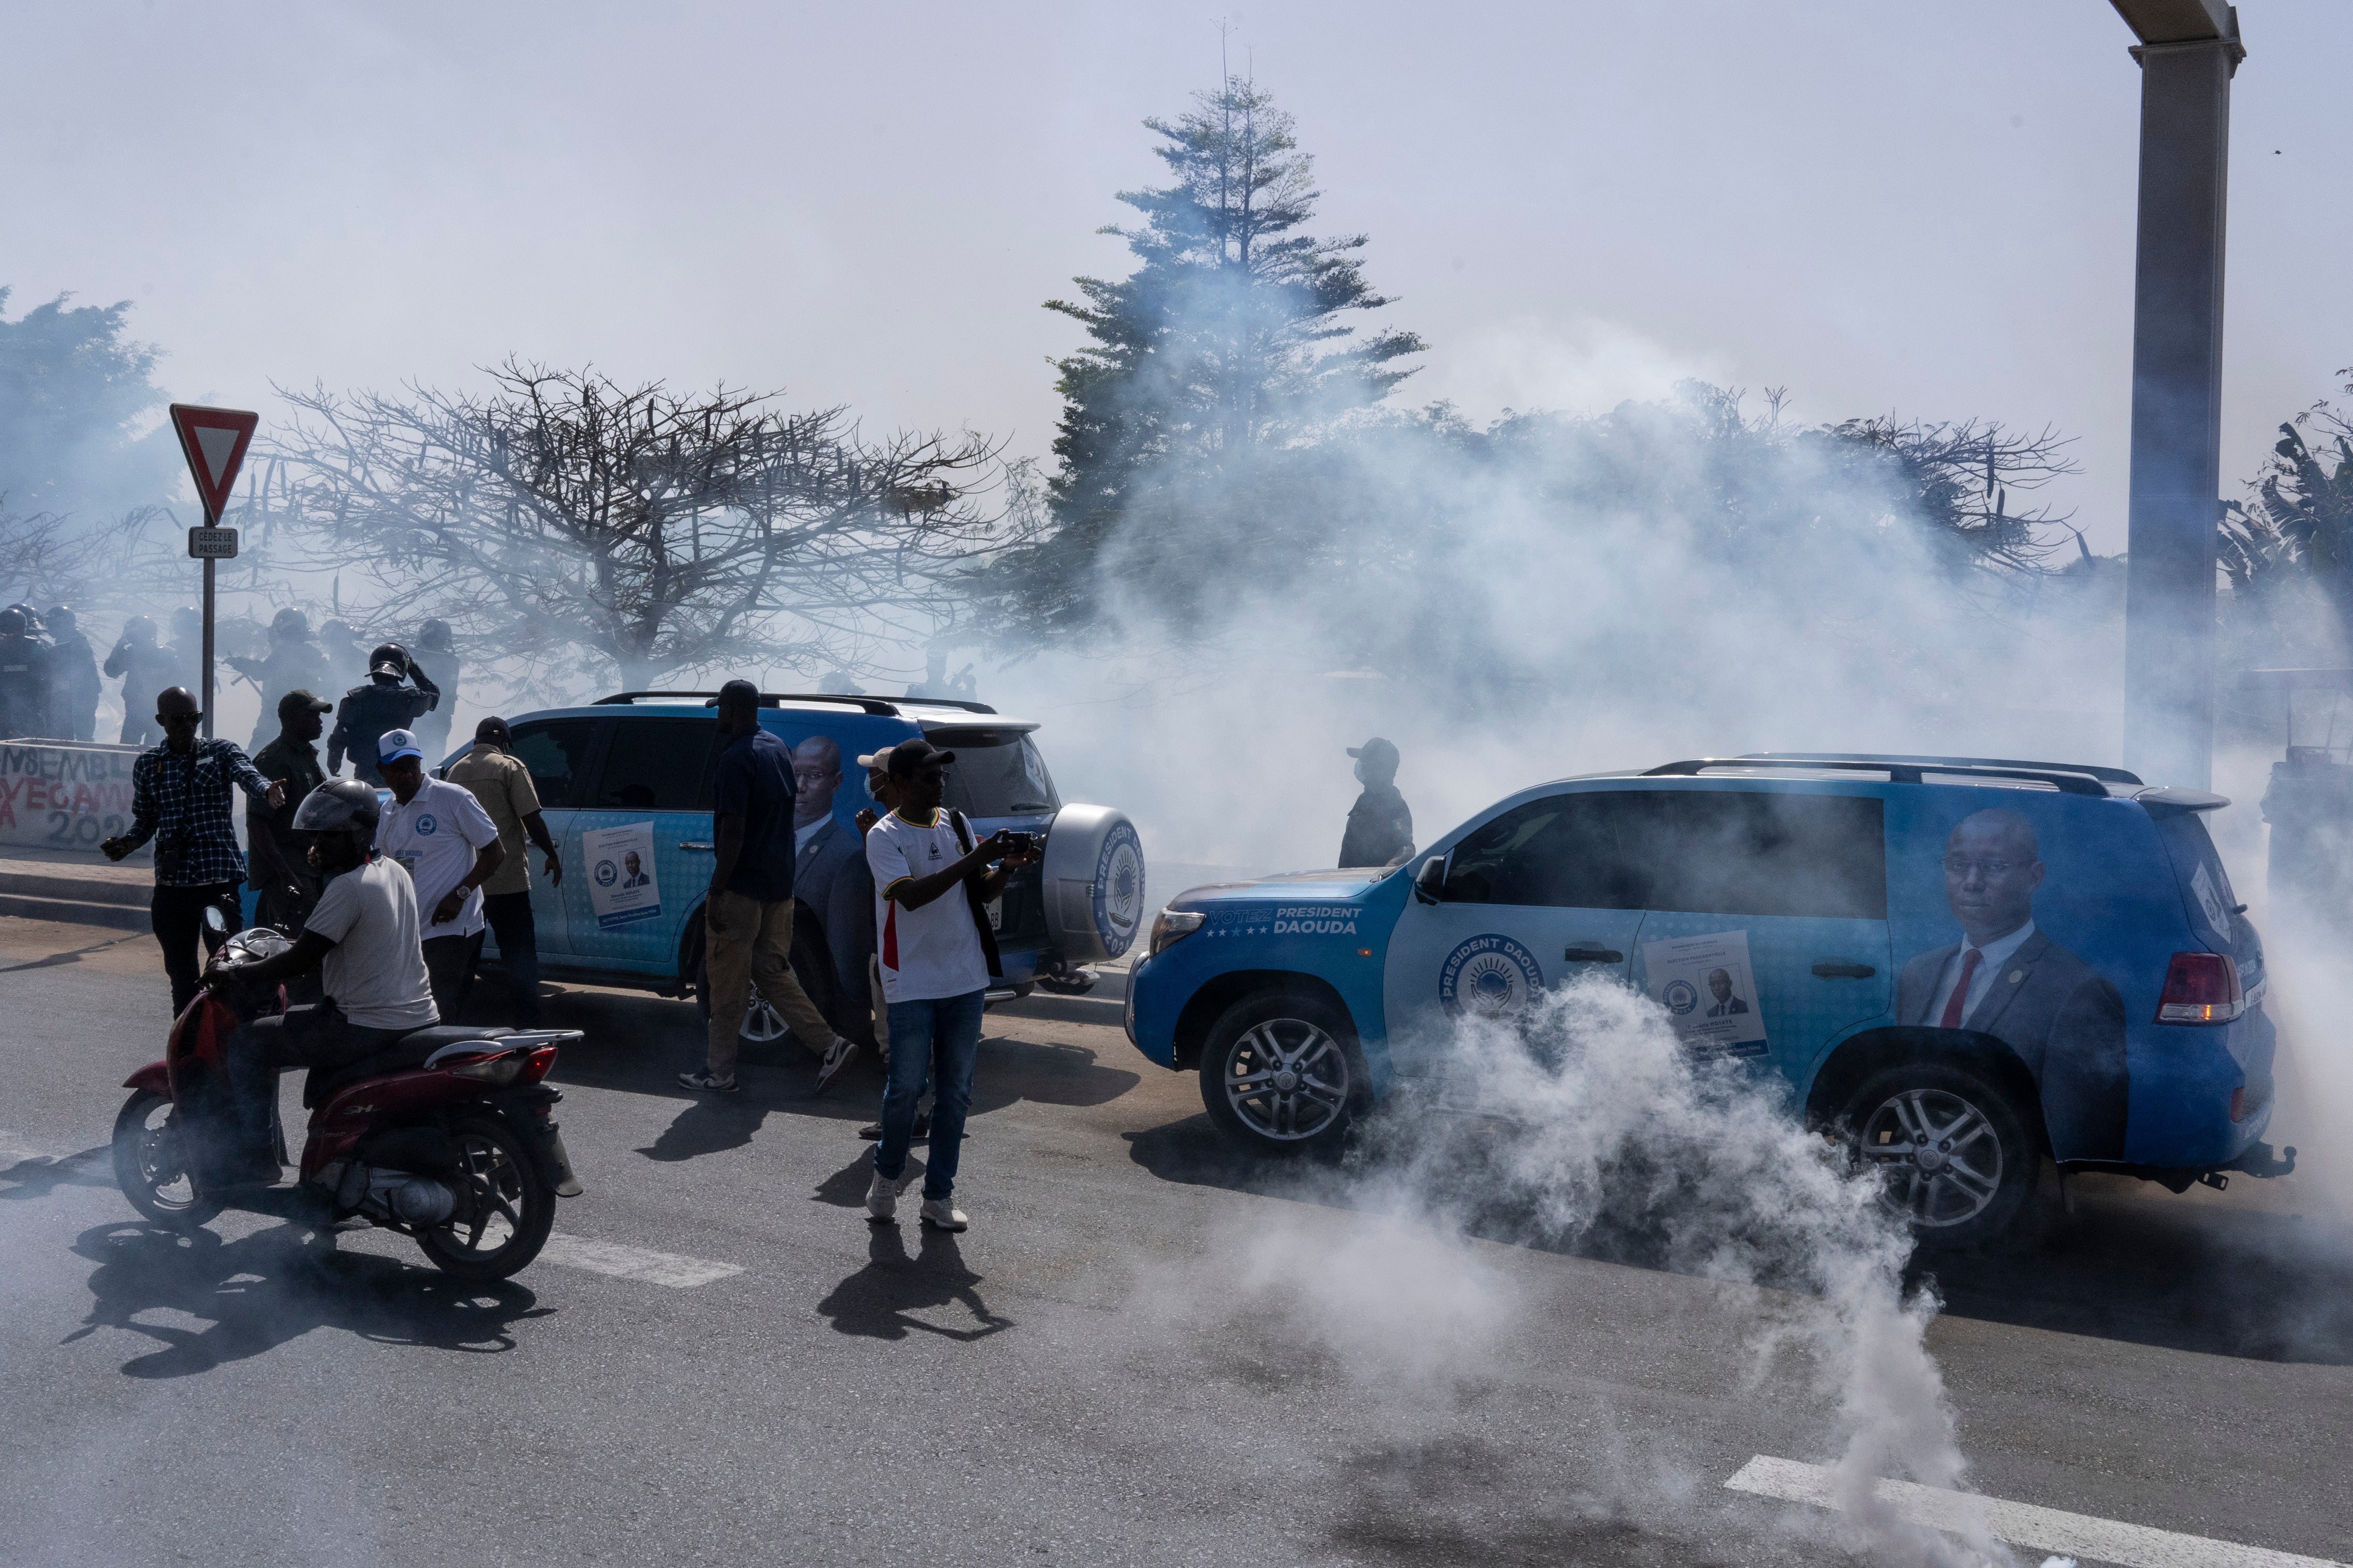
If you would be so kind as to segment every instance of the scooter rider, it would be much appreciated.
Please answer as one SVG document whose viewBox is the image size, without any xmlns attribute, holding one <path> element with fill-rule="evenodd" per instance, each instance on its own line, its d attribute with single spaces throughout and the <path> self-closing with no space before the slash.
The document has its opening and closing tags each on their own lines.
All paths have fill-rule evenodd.
<svg viewBox="0 0 2353 1568">
<path fill-rule="evenodd" d="M 294 829 L 310 836 L 309 864 L 325 881 L 316 904 L 291 948 L 274 957 L 238 967 L 239 981 L 269 983 L 321 970 L 325 1000 L 241 1027 L 229 1041 L 230 1080 L 237 1100 L 240 1160 L 228 1181 L 274 1182 L 280 1173 L 269 1133 L 269 1107 L 278 1068 L 291 1066 L 333 1070 L 375 1054 L 409 1033 L 438 1023 L 422 951 L 414 889 L 406 871 L 372 850 L 381 811 L 375 788 L 358 780 L 330 779 L 309 794 L 295 815 Z M 207 984 L 223 977 L 216 968 L 206 974 Z"/>
</svg>

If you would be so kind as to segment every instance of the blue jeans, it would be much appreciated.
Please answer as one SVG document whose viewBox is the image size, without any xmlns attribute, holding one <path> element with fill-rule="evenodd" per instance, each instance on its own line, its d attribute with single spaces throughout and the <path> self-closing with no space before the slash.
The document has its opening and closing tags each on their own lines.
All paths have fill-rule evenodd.
<svg viewBox="0 0 2353 1568">
<path fill-rule="evenodd" d="M 935 1089 L 923 1195 L 926 1200 L 945 1199 L 952 1194 L 968 1108 L 984 1012 L 984 991 L 976 990 L 958 996 L 888 1004 L 891 1057 L 881 1113 L 882 1132 L 874 1155 L 875 1171 L 886 1179 L 897 1181 L 905 1172 L 916 1108 L 928 1069 Z"/>
</svg>

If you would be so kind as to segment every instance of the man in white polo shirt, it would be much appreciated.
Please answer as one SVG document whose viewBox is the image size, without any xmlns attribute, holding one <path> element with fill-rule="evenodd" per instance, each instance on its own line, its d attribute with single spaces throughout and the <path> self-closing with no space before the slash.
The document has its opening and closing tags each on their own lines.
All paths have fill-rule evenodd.
<svg viewBox="0 0 2353 1568">
<path fill-rule="evenodd" d="M 470 789 L 425 775 L 422 751 L 411 731 L 397 729 L 385 731 L 379 741 L 379 767 L 395 800 L 384 809 L 375 841 L 377 852 L 405 867 L 413 881 L 433 1000 L 442 1020 L 454 1022 L 470 986 L 484 929 L 480 887 L 505 859 L 496 825 Z"/>
<path fill-rule="evenodd" d="M 880 973 L 886 1000 L 891 1047 L 881 1122 L 866 1206 L 875 1221 L 892 1219 L 910 1150 L 915 1110 L 928 1068 L 935 1087 L 921 1215 L 923 1224 L 955 1232 L 966 1228 L 966 1217 L 951 1201 L 968 1107 L 987 984 L 999 966 L 984 905 L 1002 893 L 1008 869 L 1037 858 L 1025 836 L 1002 831 L 976 845 L 962 815 L 942 809 L 945 767 L 955 757 L 917 737 L 892 747 L 887 766 L 897 804 L 866 836 L 864 848 L 876 892 Z"/>
</svg>

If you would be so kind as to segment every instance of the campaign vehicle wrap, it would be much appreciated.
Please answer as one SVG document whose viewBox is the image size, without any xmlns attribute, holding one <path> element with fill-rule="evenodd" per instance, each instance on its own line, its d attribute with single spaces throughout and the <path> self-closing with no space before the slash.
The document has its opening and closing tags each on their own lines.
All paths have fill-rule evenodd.
<svg viewBox="0 0 2353 1568">
<path fill-rule="evenodd" d="M 1599 974 L 1650 995 L 1694 1056 L 1733 1058 L 1776 1075 L 1817 1122 L 1873 1112 L 1855 1100 L 1893 1071 L 1960 1071 L 1975 1087 L 1951 1090 L 1928 1072 L 1871 1135 L 1883 1153 L 1910 1148 L 1904 1115 L 1950 1116 L 1987 1100 L 1985 1164 L 2008 1184 L 2037 1146 L 2070 1167 L 2127 1169 L 2169 1180 L 2270 1158 L 2258 1142 L 2272 1117 L 2274 1030 L 2263 1011 L 2263 953 L 2200 818 L 2220 798 L 2152 788 L 2116 771 L 1947 760 L 1950 766 L 1785 770 L 1678 764 L 1684 776 L 1599 776 L 1525 790 L 1473 817 L 1405 866 L 1377 877 L 1332 871 L 1195 889 L 1171 901 L 1156 946 L 1130 977 L 1130 1036 L 1147 1058 L 1176 1068 L 1199 1065 L 1219 1018 L 1250 997 L 1311 999 L 1344 1020 L 1374 1096 L 1445 1052 L 1460 1019 L 1524 1016 L 1547 990 Z M 1973 1180 L 1966 1149 L 1947 1173 Z"/>
</svg>

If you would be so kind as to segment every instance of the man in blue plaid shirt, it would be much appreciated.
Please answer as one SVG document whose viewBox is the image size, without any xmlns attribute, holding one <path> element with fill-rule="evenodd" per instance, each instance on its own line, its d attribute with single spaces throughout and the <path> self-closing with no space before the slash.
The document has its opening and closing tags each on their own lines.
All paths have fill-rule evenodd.
<svg viewBox="0 0 2353 1568">
<path fill-rule="evenodd" d="M 150 919 L 172 984 L 174 1016 L 184 1011 L 197 991 L 202 963 L 196 953 L 206 906 L 219 906 L 232 931 L 241 922 L 237 889 L 247 872 L 231 822 L 232 784 L 274 809 L 285 802 L 285 782 L 266 780 L 237 745 L 223 739 L 199 739 L 202 708 L 191 691 L 175 686 L 160 693 L 156 718 L 166 740 L 141 753 L 133 764 L 133 821 L 129 832 L 107 840 L 100 847 L 117 862 L 153 837 L 156 842 L 155 881 Z"/>
</svg>

